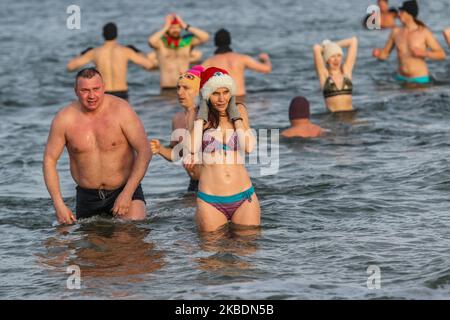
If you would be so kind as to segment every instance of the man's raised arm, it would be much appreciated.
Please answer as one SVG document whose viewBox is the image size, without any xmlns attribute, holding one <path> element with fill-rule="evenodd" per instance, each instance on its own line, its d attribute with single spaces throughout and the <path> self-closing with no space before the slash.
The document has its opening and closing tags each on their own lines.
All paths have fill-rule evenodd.
<svg viewBox="0 0 450 320">
<path fill-rule="evenodd" d="M 199 28 L 191 26 L 185 23 L 179 15 L 176 16 L 182 28 L 183 29 L 193 34 L 194 35 L 194 39 L 192 41 L 192 46 L 197 46 L 206 42 L 209 40 L 209 33 Z"/>
<path fill-rule="evenodd" d="M 73 71 L 93 61 L 94 57 L 94 49 L 91 49 L 86 52 L 76 57 L 69 61 L 66 67 L 69 72 Z"/>
<path fill-rule="evenodd" d="M 262 73 L 270 73 L 272 70 L 272 66 L 271 61 L 269 55 L 265 53 L 261 53 L 259 56 L 259 61 L 257 61 L 251 57 L 249 56 L 245 56 L 245 63 L 246 67 L 254 71 Z"/>
<path fill-rule="evenodd" d="M 149 46 L 153 48 L 154 49 L 159 49 L 162 43 L 161 37 L 167 32 L 170 26 L 173 16 L 168 14 L 165 18 L 165 23 L 162 29 L 154 33 L 150 36 L 149 35 L 148 42 Z"/>
</svg>

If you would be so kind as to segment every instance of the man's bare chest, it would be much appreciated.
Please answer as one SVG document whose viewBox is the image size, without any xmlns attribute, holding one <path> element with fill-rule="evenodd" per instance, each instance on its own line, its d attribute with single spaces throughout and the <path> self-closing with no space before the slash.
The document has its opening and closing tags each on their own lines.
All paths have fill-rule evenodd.
<svg viewBox="0 0 450 320">
<path fill-rule="evenodd" d="M 128 143 L 117 120 L 106 119 L 101 121 L 81 121 L 75 122 L 67 129 L 66 133 L 67 147 L 70 152 L 75 153 L 104 152 L 110 152 L 122 147 Z"/>
</svg>

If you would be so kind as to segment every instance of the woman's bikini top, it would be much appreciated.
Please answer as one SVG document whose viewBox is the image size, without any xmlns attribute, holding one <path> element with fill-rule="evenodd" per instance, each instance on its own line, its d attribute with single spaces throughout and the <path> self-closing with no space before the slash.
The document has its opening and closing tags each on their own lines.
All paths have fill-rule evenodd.
<svg viewBox="0 0 450 320">
<path fill-rule="evenodd" d="M 351 95 L 353 87 L 352 82 L 348 77 L 344 76 L 342 89 L 337 88 L 336 84 L 333 79 L 329 76 L 326 80 L 324 85 L 323 92 L 324 98 L 327 98 L 342 95 Z"/>
<path fill-rule="evenodd" d="M 210 153 L 222 150 L 226 152 L 227 151 L 237 151 L 238 149 L 238 137 L 236 131 L 234 131 L 228 142 L 224 144 L 220 142 L 212 136 L 207 133 L 204 133 L 203 138 L 202 144 L 202 148 L 203 152 Z"/>
</svg>

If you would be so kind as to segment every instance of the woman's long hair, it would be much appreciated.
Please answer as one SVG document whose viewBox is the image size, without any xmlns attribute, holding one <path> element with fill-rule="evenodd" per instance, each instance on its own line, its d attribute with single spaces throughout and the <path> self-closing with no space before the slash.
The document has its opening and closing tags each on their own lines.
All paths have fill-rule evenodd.
<svg viewBox="0 0 450 320">
<path fill-rule="evenodd" d="M 214 108 L 209 100 L 208 101 L 208 122 L 207 127 L 203 130 L 205 131 L 212 128 L 217 129 L 219 125 L 220 121 L 220 115 L 218 111 Z M 246 105 L 240 102 L 236 104 L 242 104 L 246 109 Z M 229 116 L 228 112 L 228 108 L 227 111 L 227 115 Z"/>
<path fill-rule="evenodd" d="M 207 129 L 211 129 L 212 128 L 217 129 L 219 125 L 220 121 L 220 115 L 218 111 L 214 108 L 213 107 L 210 101 L 208 99 L 208 124 Z"/>
<path fill-rule="evenodd" d="M 427 28 L 426 24 L 420 20 L 416 18 L 413 18 L 415 23 L 421 27 L 426 28 Z"/>
</svg>

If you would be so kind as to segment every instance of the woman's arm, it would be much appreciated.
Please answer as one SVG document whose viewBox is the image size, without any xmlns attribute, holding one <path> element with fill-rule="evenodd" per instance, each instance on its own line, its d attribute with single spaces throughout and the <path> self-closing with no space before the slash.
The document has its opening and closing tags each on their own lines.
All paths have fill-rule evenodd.
<svg viewBox="0 0 450 320">
<path fill-rule="evenodd" d="M 395 45 L 395 35 L 396 29 L 393 29 L 383 49 L 378 48 L 374 49 L 372 55 L 376 58 L 383 61 L 389 58 L 389 56 Z"/>
<path fill-rule="evenodd" d="M 343 48 L 349 47 L 348 48 L 347 57 L 343 67 L 344 74 L 349 76 L 351 77 L 354 66 L 356 63 L 357 54 L 358 48 L 358 40 L 355 36 L 351 38 L 345 39 L 337 42 L 337 44 Z"/>
<path fill-rule="evenodd" d="M 326 80 L 328 73 L 325 62 L 324 62 L 322 54 L 323 48 L 321 45 L 317 44 L 313 46 L 314 61 L 317 75 L 318 76 L 321 88 L 323 88 L 323 86 Z"/>
<path fill-rule="evenodd" d="M 427 51 L 426 57 L 433 60 L 445 60 L 446 56 L 445 50 L 442 47 L 438 41 L 434 36 L 430 30 L 427 30 L 426 35 L 426 42 L 427 46 L 430 50 L 431 51 Z"/>
</svg>

